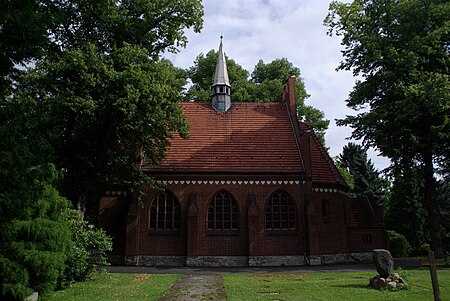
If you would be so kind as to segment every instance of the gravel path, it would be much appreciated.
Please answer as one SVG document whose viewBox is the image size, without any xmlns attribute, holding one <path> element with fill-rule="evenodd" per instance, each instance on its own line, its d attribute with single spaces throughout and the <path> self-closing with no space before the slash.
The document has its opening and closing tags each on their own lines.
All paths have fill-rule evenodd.
<svg viewBox="0 0 450 301">
<path fill-rule="evenodd" d="M 215 300 L 222 301 L 226 299 L 224 290 L 222 277 L 218 275 L 185 275 L 173 285 L 169 291 L 164 294 L 158 301 L 195 301 L 200 300 L 204 301 L 209 300 Z"/>
</svg>

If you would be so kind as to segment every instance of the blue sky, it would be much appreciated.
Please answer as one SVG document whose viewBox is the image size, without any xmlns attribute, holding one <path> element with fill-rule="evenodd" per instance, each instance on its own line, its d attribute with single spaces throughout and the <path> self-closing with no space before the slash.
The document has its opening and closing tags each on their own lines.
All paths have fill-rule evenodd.
<svg viewBox="0 0 450 301">
<path fill-rule="evenodd" d="M 204 27 L 200 34 L 196 34 L 191 31 L 186 31 L 189 42 L 187 47 L 176 54 L 169 54 L 165 55 L 178 67 L 185 68 L 191 67 L 198 53 L 206 53 L 212 49 L 217 50 L 220 42 L 219 36 L 223 35 L 224 50 L 227 55 L 250 72 L 261 58 L 267 63 L 278 58 L 286 58 L 300 69 L 308 92 L 311 96 L 306 103 L 324 112 L 326 118 L 330 120 L 330 126 L 325 137 L 327 145 L 330 149 L 329 153 L 333 157 L 339 154 L 351 133 L 351 128 L 335 126 L 335 119 L 339 119 L 355 112 L 345 106 L 345 100 L 356 81 L 351 72 L 342 71 L 336 72 L 335 70 L 342 58 L 339 38 L 326 36 L 327 29 L 322 23 L 328 12 L 329 0 L 229 0 L 225 1 L 213 0 L 204 0 Z M 387 159 L 379 156 L 374 151 L 370 149 L 369 156 L 380 171 L 390 163 Z"/>
</svg>

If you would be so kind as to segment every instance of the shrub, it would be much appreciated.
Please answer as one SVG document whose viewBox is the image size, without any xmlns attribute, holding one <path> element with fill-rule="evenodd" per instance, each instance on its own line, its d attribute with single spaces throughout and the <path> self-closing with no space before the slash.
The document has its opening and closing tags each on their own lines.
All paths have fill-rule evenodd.
<svg viewBox="0 0 450 301">
<path fill-rule="evenodd" d="M 100 268 L 108 265 L 106 253 L 112 250 L 112 241 L 110 237 L 106 235 L 105 231 L 101 229 L 96 229 L 86 221 L 81 219 L 78 211 L 71 209 L 69 209 L 65 212 L 66 220 L 70 226 L 72 237 L 72 243 L 67 252 L 66 261 L 66 268 L 63 276 L 60 282 L 60 286 L 62 287 L 76 281 L 82 281 L 88 278 L 91 273 L 97 268 Z"/>
<path fill-rule="evenodd" d="M 26 269 L 22 266 L 16 262 L 5 257 L 0 254 L 0 286 L 1 290 L 0 294 L 2 300 L 12 300 L 16 299 L 23 300 L 25 296 L 26 296 L 32 293 L 32 289 L 27 286 L 29 279 L 28 273 Z"/>
<path fill-rule="evenodd" d="M 2 236 L 0 243 L 0 300 L 22 300 L 33 291 L 37 291 L 42 294 L 53 291 L 57 286 L 57 282 L 65 267 L 65 257 L 66 251 L 71 242 L 70 229 L 60 214 L 69 206 L 68 201 L 60 196 L 52 185 L 42 185 L 40 191 L 36 192 L 36 201 L 30 204 L 17 219 L 8 220 L 0 224 L 0 229 Z"/>
<path fill-rule="evenodd" d="M 408 256 L 411 250 L 411 247 L 406 238 L 401 234 L 391 230 L 388 230 L 388 236 L 390 251 L 391 252 L 393 257 L 399 257 Z"/>
</svg>

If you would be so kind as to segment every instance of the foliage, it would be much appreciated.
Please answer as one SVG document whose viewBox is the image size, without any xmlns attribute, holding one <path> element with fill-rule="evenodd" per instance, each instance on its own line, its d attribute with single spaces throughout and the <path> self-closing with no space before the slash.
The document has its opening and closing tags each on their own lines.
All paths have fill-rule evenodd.
<svg viewBox="0 0 450 301">
<path fill-rule="evenodd" d="M 184 79 L 177 78 L 176 70 L 167 60 L 155 61 L 147 59 L 149 54 L 144 48 L 128 45 L 108 55 L 100 55 L 95 45 L 89 44 L 85 49 L 67 50 L 55 60 L 45 60 L 38 63 L 35 70 L 29 72 L 18 87 L 17 93 L 23 96 L 40 100 L 41 110 L 53 117 L 52 126 L 59 131 L 52 142 L 55 149 L 58 165 L 64 172 L 64 192 L 77 205 L 89 202 L 96 205 L 102 183 L 127 184 L 136 193 L 151 180 L 139 169 L 144 157 L 150 164 L 155 165 L 161 160 L 169 144 L 168 139 L 174 130 L 186 135 L 186 126 L 180 109 L 177 102 L 181 86 L 185 83 Z M 91 211 L 97 212 L 94 206 Z"/>
<path fill-rule="evenodd" d="M 275 60 L 269 63 L 259 60 L 249 78 L 249 72 L 244 69 L 232 59 L 226 57 L 227 66 L 230 83 L 232 87 L 231 91 L 232 101 L 239 102 L 273 102 L 282 100 L 280 96 L 288 79 L 291 75 L 295 75 L 297 79 L 295 83 L 296 91 L 297 112 L 300 119 L 308 123 L 315 131 L 322 143 L 324 143 L 324 135 L 330 121 L 324 118 L 323 112 L 305 104 L 306 99 L 310 96 L 306 93 L 304 82 L 300 75 L 300 69 L 294 65 L 285 58 Z M 187 94 L 187 101 L 210 101 L 211 97 L 211 87 L 213 83 L 215 66 L 217 59 L 217 51 L 211 50 L 205 55 L 201 53 L 197 57 L 193 66 L 186 71 L 189 79 L 191 80 L 192 84 Z"/>
<path fill-rule="evenodd" d="M 215 66 L 217 61 L 217 52 L 211 49 L 206 55 L 202 53 L 197 56 L 193 66 L 186 70 L 187 77 L 191 80 L 192 84 L 187 94 L 187 100 L 192 101 L 199 101 L 206 102 L 211 100 L 211 89 L 214 79 Z M 245 101 L 245 98 L 242 98 L 242 94 L 246 93 L 239 88 L 245 83 L 248 82 L 248 72 L 239 65 L 232 59 L 231 59 L 226 56 L 226 62 L 230 83 L 233 88 L 231 92 L 234 101 Z"/>
<path fill-rule="evenodd" d="M 390 251 L 394 257 L 404 257 L 409 255 L 411 248 L 406 238 L 402 235 L 392 230 L 388 230 L 387 232 L 388 236 L 389 246 Z"/>
<path fill-rule="evenodd" d="M 450 254 L 450 177 L 439 180 L 437 184 L 436 202 L 438 206 L 440 215 L 442 221 L 441 225 L 443 229 L 442 234 L 443 232 L 443 242 L 444 250 L 447 254 L 447 258 L 450 260 L 449 256 Z"/>
<path fill-rule="evenodd" d="M 338 156 L 337 160 L 340 166 L 349 172 L 352 177 L 354 185 L 350 188 L 350 193 L 359 196 L 364 196 L 368 198 L 372 205 L 379 205 L 384 203 L 387 181 L 381 177 L 379 172 L 375 168 L 371 160 L 367 158 L 367 152 L 360 146 L 351 142 L 343 147 L 342 153 Z"/>
<path fill-rule="evenodd" d="M 426 211 L 420 199 L 423 189 L 423 182 L 416 169 L 411 168 L 407 171 L 397 172 L 395 176 L 391 193 L 386 206 L 385 220 L 388 228 L 393 230 L 405 236 L 412 248 L 415 254 L 420 253 L 420 246 L 425 242 L 429 240 L 426 229 Z"/>
<path fill-rule="evenodd" d="M 50 144 L 51 134 L 45 129 L 51 117 L 40 110 L 36 99 L 26 98 L 9 97 L 3 101 L 0 107 L 0 134 L 1 138 L 0 143 L 0 234 L 0 295 L 2 300 L 20 300 L 32 290 L 36 290 L 42 293 L 53 290 L 57 285 L 57 280 L 64 269 L 65 253 L 71 242 L 70 229 L 63 219 L 61 214 L 69 205 L 66 199 L 61 197 L 55 187 L 59 175 L 54 164 L 48 162 L 54 155 Z"/>
<path fill-rule="evenodd" d="M 0 225 L 2 236 L 0 243 L 0 287 L 2 299 L 10 300 L 22 300 L 32 289 L 41 293 L 46 293 L 56 289 L 58 279 L 63 273 L 65 266 L 66 253 L 71 243 L 70 229 L 61 216 L 61 212 L 65 210 L 69 205 L 66 199 L 62 198 L 51 184 L 52 179 L 45 178 L 41 180 L 36 179 L 31 183 L 27 183 L 33 193 L 24 194 L 21 190 L 8 191 L 6 198 L 1 198 L 2 209 L 6 209 L 8 203 L 14 200 L 14 205 L 22 209 L 14 219 L 4 219 Z M 40 166 L 35 168 L 43 170 L 51 167 Z"/>
<path fill-rule="evenodd" d="M 70 206 L 63 194 L 83 209 L 88 199 L 94 211 L 102 183 L 127 184 L 136 196 L 149 179 L 138 170 L 144 158 L 155 166 L 162 158 L 173 130 L 186 134 L 186 124 L 176 103 L 185 83 L 183 72 L 158 57 L 163 51 L 175 51 L 186 44 L 187 40 L 184 30 L 191 27 L 197 32 L 201 29 L 203 12 L 200 0 L 184 0 L 165 2 L 101 0 L 97 1 L 73 0 L 29 0 L 21 1 L 13 0 L 0 3 L 0 141 L 0 287 L 2 299 L 22 299 L 31 289 L 44 293 L 54 289 L 59 281 L 66 282 L 83 277 L 102 257 L 109 244 L 103 232 L 86 229 L 82 231 L 87 240 L 73 238 L 82 225 L 65 215 Z M 86 264 L 78 261 L 87 259 L 89 253 L 89 260 Z"/>
<path fill-rule="evenodd" d="M 341 164 L 338 160 L 338 158 L 334 158 L 334 162 L 336 167 L 340 173 L 340 174 L 344 180 L 347 185 L 349 189 L 348 195 L 351 197 L 356 197 L 355 192 L 354 194 L 355 183 L 354 176 L 344 167 Z"/>
<path fill-rule="evenodd" d="M 184 72 L 167 61 L 158 59 L 162 51 L 174 51 L 186 45 L 187 41 L 184 30 L 191 27 L 197 32 L 201 29 L 203 12 L 201 2 L 197 0 L 185 0 L 156 3 L 102 0 L 91 3 L 80 0 L 66 1 L 58 0 L 50 2 L 36 0 L 26 2 L 37 7 L 44 6 L 48 9 L 34 11 L 50 21 L 42 26 L 47 35 L 34 47 L 40 49 L 27 56 L 4 58 L 19 64 L 34 59 L 36 63 L 24 71 L 25 75 L 18 77 L 16 67 L 14 89 L 4 94 L 18 95 L 20 99 L 32 98 L 36 100 L 37 109 L 50 116 L 46 128 L 51 130 L 54 161 L 63 172 L 62 193 L 82 210 L 88 205 L 92 215 L 97 211 L 99 193 L 98 189 L 104 183 L 126 184 L 137 198 L 145 185 L 152 184 L 152 180 L 139 170 L 145 156 L 151 165 L 157 165 L 166 151 L 172 132 L 179 132 L 185 137 L 186 125 L 177 103 L 186 83 Z M 9 14 L 15 11 L 16 7 L 14 3 L 6 7 L 4 23 L 8 25 Z M 9 42 L 14 42 L 13 37 L 5 32 L 5 44 L 0 45 L 6 47 Z M 5 74 L 5 80 L 13 73 Z"/>
<path fill-rule="evenodd" d="M 63 287 L 73 282 L 86 280 L 93 272 L 108 265 L 107 258 L 107 252 L 112 250 L 112 242 L 111 238 L 107 236 L 104 230 L 100 229 L 95 229 L 93 225 L 89 225 L 87 221 L 81 219 L 79 211 L 71 209 L 66 209 L 65 218 L 70 226 L 72 243 L 68 249 L 65 263 L 66 267 L 63 277 L 60 280 L 60 285 Z"/>
<path fill-rule="evenodd" d="M 408 277 L 412 274 L 409 271 L 404 269 L 400 267 L 399 267 L 394 270 L 395 273 L 399 274 L 400 277 L 408 283 Z"/>
<path fill-rule="evenodd" d="M 365 145 L 375 147 L 385 156 L 390 158 L 394 168 L 400 168 L 413 164 L 415 168 L 422 170 L 424 189 L 420 199 L 428 213 L 428 227 L 430 231 L 432 245 L 438 257 L 442 256 L 443 249 L 439 214 L 435 202 L 435 165 L 444 170 L 448 167 L 450 148 L 450 127 L 449 118 L 450 80 L 449 76 L 450 58 L 449 54 L 450 40 L 449 20 L 450 16 L 450 2 L 435 0 L 428 1 L 414 0 L 380 0 L 374 1 L 356 0 L 351 3 L 332 2 L 325 23 L 330 29 L 329 33 L 342 36 L 343 53 L 344 59 L 339 66 L 340 70 L 353 70 L 354 76 L 360 76 L 361 80 L 357 82 L 347 101 L 347 106 L 361 112 L 355 116 L 348 116 L 337 124 L 348 125 L 353 128 L 352 138 L 363 139 Z"/>
<path fill-rule="evenodd" d="M 144 274 L 129 274 L 125 273 L 117 274 L 103 273 L 101 274 L 95 273 L 90 281 L 77 283 L 72 285 L 67 289 L 55 292 L 44 299 L 46 301 L 97 301 L 110 300 L 113 298 L 119 300 L 135 301 L 146 300 L 157 300 L 182 276 L 173 274 L 172 275 Z"/>
</svg>

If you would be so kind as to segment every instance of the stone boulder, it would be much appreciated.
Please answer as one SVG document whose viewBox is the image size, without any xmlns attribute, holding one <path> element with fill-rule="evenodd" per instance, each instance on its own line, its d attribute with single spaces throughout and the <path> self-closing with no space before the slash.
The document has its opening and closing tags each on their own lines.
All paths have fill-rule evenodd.
<svg viewBox="0 0 450 301">
<path fill-rule="evenodd" d="M 370 279 L 370 285 L 371 287 L 379 290 L 385 287 L 386 283 L 386 282 L 385 278 L 382 278 L 378 275 Z"/>
<path fill-rule="evenodd" d="M 407 287 L 407 283 L 396 273 L 393 273 L 393 274 L 386 278 L 382 278 L 379 274 L 371 278 L 369 283 L 371 287 L 379 290 L 384 288 L 391 289 L 402 289 Z"/>
<path fill-rule="evenodd" d="M 391 274 L 393 269 L 394 263 L 393 257 L 389 251 L 384 249 L 374 249 L 373 252 L 373 260 L 376 267 L 378 273 L 381 278 L 388 278 Z"/>
</svg>

